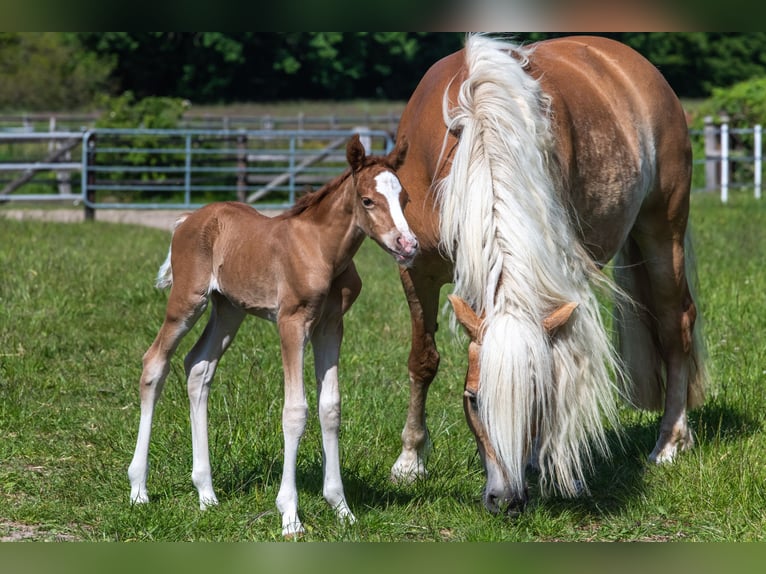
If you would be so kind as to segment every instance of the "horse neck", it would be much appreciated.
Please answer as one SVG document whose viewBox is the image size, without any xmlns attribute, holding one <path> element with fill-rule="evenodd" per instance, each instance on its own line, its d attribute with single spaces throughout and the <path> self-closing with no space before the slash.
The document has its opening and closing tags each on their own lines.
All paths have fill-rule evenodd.
<svg viewBox="0 0 766 574">
<path fill-rule="evenodd" d="M 295 217 L 312 230 L 310 234 L 320 247 L 323 254 L 332 261 L 334 267 L 338 268 L 345 267 L 353 257 L 365 238 L 365 233 L 358 224 L 357 197 L 353 177 L 349 176 L 338 183 L 336 188 L 330 190 L 315 204 Z"/>
</svg>

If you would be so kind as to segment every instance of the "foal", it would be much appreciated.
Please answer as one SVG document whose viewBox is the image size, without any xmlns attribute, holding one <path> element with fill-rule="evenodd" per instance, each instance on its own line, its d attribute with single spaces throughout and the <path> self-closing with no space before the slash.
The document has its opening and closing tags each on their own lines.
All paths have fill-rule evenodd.
<svg viewBox="0 0 766 574">
<path fill-rule="evenodd" d="M 202 335 L 184 360 L 190 403 L 193 456 L 192 481 L 198 491 L 201 510 L 218 503 L 212 484 L 207 428 L 207 398 L 216 367 L 247 313 L 278 323 L 284 372 L 284 403 L 282 417 L 284 441 L 284 469 L 276 504 L 281 514 L 283 536 L 302 534 L 295 477 L 297 450 L 306 425 L 307 407 L 303 381 L 303 364 L 306 342 L 312 342 L 318 388 L 318 411 L 322 433 L 324 470 L 323 494 L 340 519 L 351 523 L 355 520 L 346 503 L 340 472 L 338 437 L 340 418 L 340 399 L 337 370 L 343 330 L 343 316 L 361 291 L 361 282 L 352 259 L 366 236 L 370 236 L 401 265 L 410 265 L 418 250 L 418 243 L 402 215 L 407 196 L 394 172 L 404 160 L 407 144 L 399 145 L 386 157 L 367 157 L 357 135 L 347 143 L 346 156 L 351 168 L 316 192 L 303 197 L 291 210 L 271 219 L 246 205 L 233 202 L 213 203 L 178 219 L 167 258 L 159 272 L 157 287 L 171 286 L 165 319 L 157 336 L 143 358 L 143 369 L 140 381 L 141 413 L 136 449 L 128 470 L 132 503 L 148 503 L 147 489 L 148 455 L 153 412 L 169 370 L 170 359 L 182 339 L 212 300 L 210 319 Z"/>
</svg>

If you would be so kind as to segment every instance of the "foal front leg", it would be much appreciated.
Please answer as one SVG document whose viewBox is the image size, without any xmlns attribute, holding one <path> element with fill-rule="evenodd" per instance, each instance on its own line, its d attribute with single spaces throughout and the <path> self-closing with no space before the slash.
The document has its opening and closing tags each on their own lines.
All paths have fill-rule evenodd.
<svg viewBox="0 0 766 574">
<path fill-rule="evenodd" d="M 308 409 L 303 382 L 303 360 L 308 330 L 306 322 L 302 316 L 278 319 L 284 374 L 284 403 L 282 415 L 282 422 L 284 442 L 284 460 L 282 477 L 276 503 L 282 518 L 282 535 L 287 538 L 302 534 L 304 530 L 298 515 L 298 496 L 296 482 L 297 453 L 300 441 L 305 430 Z"/>
<path fill-rule="evenodd" d="M 341 417 L 341 402 L 338 375 L 339 357 L 343 334 L 343 315 L 351 306 L 361 290 L 361 280 L 352 264 L 333 284 L 320 321 L 315 328 L 311 339 L 314 352 L 318 395 L 318 413 L 322 432 L 324 477 L 323 494 L 325 499 L 334 510 L 341 521 L 351 525 L 356 519 L 348 506 L 345 496 L 340 467 L 339 440 L 339 432 Z"/>
</svg>

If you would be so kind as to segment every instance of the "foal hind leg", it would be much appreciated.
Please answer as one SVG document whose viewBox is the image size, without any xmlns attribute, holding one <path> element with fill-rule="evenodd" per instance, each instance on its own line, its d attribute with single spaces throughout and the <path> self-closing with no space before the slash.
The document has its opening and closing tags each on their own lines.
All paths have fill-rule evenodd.
<svg viewBox="0 0 766 574">
<path fill-rule="evenodd" d="M 143 357 L 143 367 L 139 385 L 140 393 L 140 418 L 138 435 L 134 454 L 128 469 L 128 475 L 131 486 L 131 503 L 145 503 L 149 501 L 146 485 L 148 470 L 148 455 L 154 409 L 163 389 L 170 366 L 170 360 L 181 340 L 196 322 L 204 310 L 207 302 L 202 296 L 185 299 L 178 293 L 171 290 L 164 321 L 154 341 Z"/>
<path fill-rule="evenodd" d="M 334 281 L 323 311 L 322 317 L 316 326 L 311 337 L 315 360 L 315 369 L 318 393 L 318 411 L 322 435 L 324 475 L 323 494 L 325 499 L 334 510 L 341 521 L 351 524 L 355 522 L 355 518 L 348 506 L 343 487 L 340 466 L 339 432 L 341 417 L 341 402 L 338 377 L 338 363 L 343 334 L 343 315 L 351 306 L 361 290 L 361 280 L 352 264 L 345 272 Z"/>
<path fill-rule="evenodd" d="M 213 304 L 209 320 L 201 336 L 185 358 L 184 363 L 187 379 L 187 389 L 190 405 L 190 414 L 193 456 L 192 481 L 199 494 L 199 503 L 202 510 L 218 503 L 213 487 L 209 453 L 207 408 L 210 386 L 220 359 L 233 340 L 245 316 L 243 312 L 218 293 L 214 293 L 212 297 Z"/>
</svg>

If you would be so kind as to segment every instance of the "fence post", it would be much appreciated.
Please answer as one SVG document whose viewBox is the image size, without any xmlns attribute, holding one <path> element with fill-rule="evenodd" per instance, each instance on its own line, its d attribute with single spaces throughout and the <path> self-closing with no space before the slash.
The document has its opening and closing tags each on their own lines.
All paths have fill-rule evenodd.
<svg viewBox="0 0 766 574">
<path fill-rule="evenodd" d="M 754 194 L 756 199 L 761 199 L 762 173 L 762 126 L 758 124 L 754 126 Z"/>
<path fill-rule="evenodd" d="M 245 202 L 247 197 L 247 133 L 242 133 L 237 136 L 236 147 L 237 145 L 237 197 L 239 202 Z"/>
<path fill-rule="evenodd" d="M 728 118 L 722 118 L 722 122 L 720 130 L 721 144 L 721 199 L 722 203 L 728 203 L 729 171 L 729 133 Z"/>
<path fill-rule="evenodd" d="M 718 188 L 718 175 L 719 167 L 718 163 L 719 157 L 719 141 L 717 137 L 717 129 L 713 122 L 712 116 L 705 116 L 704 121 L 704 128 L 703 132 L 704 136 L 705 160 L 705 189 L 709 192 Z"/>
<path fill-rule="evenodd" d="M 83 154 L 87 156 L 86 164 L 83 168 L 84 172 L 82 176 L 86 182 L 86 189 L 85 193 L 86 201 L 84 205 L 84 215 L 85 221 L 93 221 L 95 218 L 95 209 L 93 205 L 95 202 L 95 191 L 93 187 L 96 183 L 96 177 L 95 172 L 91 169 L 96 163 L 95 143 L 96 135 L 92 133 L 84 142 L 84 147 L 87 143 L 87 149 L 83 149 Z"/>
</svg>

